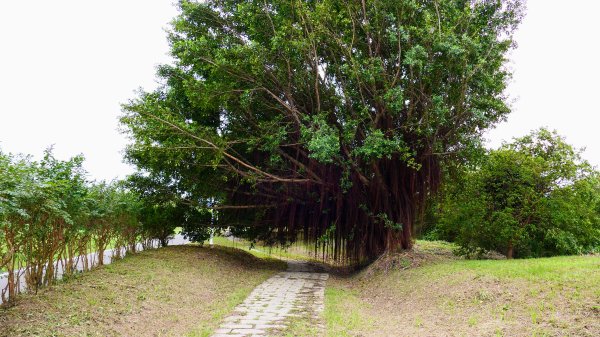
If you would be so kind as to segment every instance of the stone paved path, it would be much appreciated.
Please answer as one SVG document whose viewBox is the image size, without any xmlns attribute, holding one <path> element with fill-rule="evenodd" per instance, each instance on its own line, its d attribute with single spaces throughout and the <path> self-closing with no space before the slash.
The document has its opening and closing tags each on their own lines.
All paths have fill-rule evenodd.
<svg viewBox="0 0 600 337">
<path fill-rule="evenodd" d="M 311 319 L 311 323 L 318 320 L 319 313 L 324 309 L 324 293 L 325 283 L 329 276 L 327 273 L 316 272 L 312 267 L 305 263 L 292 261 L 288 261 L 288 270 L 272 277 L 254 289 L 247 299 L 241 304 L 237 306 L 233 314 L 225 319 L 221 325 L 215 332 L 214 337 L 236 336 L 240 337 L 269 336 L 285 328 L 291 318 L 296 317 L 300 319 Z"/>
</svg>

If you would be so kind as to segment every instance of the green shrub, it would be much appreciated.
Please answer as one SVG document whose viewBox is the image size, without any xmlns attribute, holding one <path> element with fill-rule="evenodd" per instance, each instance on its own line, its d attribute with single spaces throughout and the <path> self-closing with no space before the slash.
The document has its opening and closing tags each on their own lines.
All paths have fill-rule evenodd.
<svg viewBox="0 0 600 337">
<path fill-rule="evenodd" d="M 437 205 L 438 225 L 429 235 L 457 242 L 463 255 L 478 255 L 488 250 L 495 250 L 510 257 L 522 257 L 576 254 L 597 251 L 600 244 L 600 175 L 586 162 L 581 159 L 579 153 L 554 132 L 541 129 L 489 153 L 479 166 L 466 172 L 458 179 L 447 185 L 441 202 Z"/>
</svg>

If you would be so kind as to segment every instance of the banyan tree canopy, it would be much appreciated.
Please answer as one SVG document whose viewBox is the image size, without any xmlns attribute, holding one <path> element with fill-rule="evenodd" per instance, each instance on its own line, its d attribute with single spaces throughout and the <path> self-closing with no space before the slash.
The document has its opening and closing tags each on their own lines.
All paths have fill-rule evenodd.
<svg viewBox="0 0 600 337">
<path fill-rule="evenodd" d="M 261 1 L 222 0 L 201 2 L 180 1 L 180 14 L 173 22 L 169 37 L 174 64 L 159 66 L 160 89 L 144 92 L 124 106 L 123 125 L 132 140 L 126 157 L 143 171 L 137 179 L 150 181 L 155 193 L 171 193 L 196 210 L 218 210 L 201 225 L 229 226 L 265 240 L 292 241 L 300 237 L 341 260 L 356 262 L 375 258 L 383 252 L 412 246 L 415 222 L 426 201 L 439 187 L 443 165 L 461 160 L 479 146 L 482 133 L 509 113 L 504 90 L 511 73 L 505 68 L 507 52 L 513 47 L 512 34 L 522 16 L 520 1 L 464 0 L 379 0 L 367 1 L 309 0 Z"/>
</svg>

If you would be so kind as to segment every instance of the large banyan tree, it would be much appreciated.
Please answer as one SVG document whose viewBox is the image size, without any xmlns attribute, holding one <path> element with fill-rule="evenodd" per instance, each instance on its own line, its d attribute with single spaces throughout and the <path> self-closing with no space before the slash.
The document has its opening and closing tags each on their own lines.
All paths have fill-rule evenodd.
<svg viewBox="0 0 600 337">
<path fill-rule="evenodd" d="M 455 162 L 480 143 L 482 132 L 504 118 L 509 111 L 503 92 L 510 74 L 506 67 L 506 55 L 513 45 L 512 34 L 521 17 L 522 6 L 518 0 L 380 0 L 364 1 L 316 0 L 220 0 L 203 2 L 181 1 L 169 37 L 174 64 L 159 67 L 158 74 L 163 86 L 153 92 L 144 92 L 126 105 L 122 121 L 133 142 L 127 150 L 127 158 L 146 173 L 140 176 L 175 194 L 193 207 L 218 209 L 218 217 L 212 217 L 213 225 L 244 228 L 263 239 L 294 240 L 301 237 L 338 259 L 357 263 L 398 248 L 410 248 L 417 218 L 427 199 L 440 185 L 441 164 Z"/>
</svg>

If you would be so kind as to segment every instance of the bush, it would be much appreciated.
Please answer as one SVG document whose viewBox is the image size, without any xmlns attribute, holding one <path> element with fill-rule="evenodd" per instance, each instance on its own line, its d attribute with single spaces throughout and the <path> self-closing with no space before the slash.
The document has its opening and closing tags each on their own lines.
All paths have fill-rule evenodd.
<svg viewBox="0 0 600 337">
<path fill-rule="evenodd" d="M 83 157 L 78 156 L 66 161 L 56 160 L 49 149 L 41 161 L 34 161 L 29 157 L 0 153 L 0 271 L 8 271 L 8 281 L 6 289 L 0 289 L 0 294 L 3 302 L 13 301 L 18 290 L 19 278 L 17 274 L 22 268 L 28 290 L 35 291 L 40 286 L 52 283 L 56 276 L 55 261 L 62 260 L 65 274 L 74 273 L 78 258 L 82 260 L 84 270 L 93 267 L 84 256 L 91 252 L 98 252 L 97 264 L 102 264 L 103 252 L 112 244 L 123 247 L 127 250 L 135 249 L 135 244 L 145 237 L 139 221 L 139 197 L 116 183 L 91 183 L 85 180 L 85 172 L 82 167 Z"/>
<path fill-rule="evenodd" d="M 509 257 L 533 257 L 584 253 L 598 250 L 600 246 L 600 181 L 598 172 L 580 158 L 580 154 L 554 132 L 541 129 L 509 144 L 504 144 L 500 149 L 490 151 L 481 165 L 467 172 L 446 186 L 443 199 L 437 206 L 439 225 L 432 231 L 438 237 L 457 242 L 460 246 L 460 253 L 467 255 L 479 255 L 487 250 L 502 252 Z"/>
</svg>

